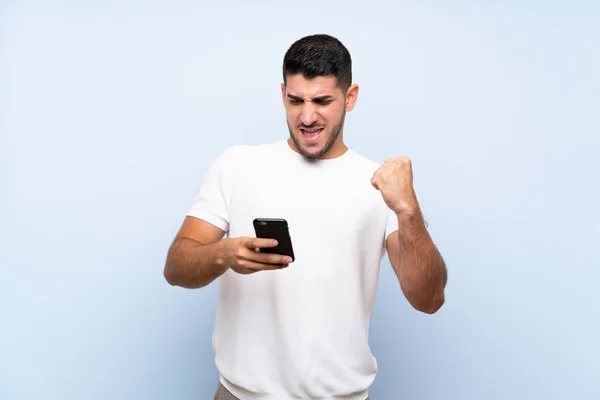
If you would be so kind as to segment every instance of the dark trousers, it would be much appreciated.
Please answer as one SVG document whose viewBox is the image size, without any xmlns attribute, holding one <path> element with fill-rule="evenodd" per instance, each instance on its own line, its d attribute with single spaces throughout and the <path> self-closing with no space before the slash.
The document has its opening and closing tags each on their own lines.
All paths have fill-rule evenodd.
<svg viewBox="0 0 600 400">
<path fill-rule="evenodd" d="M 230 392 L 219 382 L 219 384 L 213 400 L 240 400 L 236 397 Z"/>
</svg>

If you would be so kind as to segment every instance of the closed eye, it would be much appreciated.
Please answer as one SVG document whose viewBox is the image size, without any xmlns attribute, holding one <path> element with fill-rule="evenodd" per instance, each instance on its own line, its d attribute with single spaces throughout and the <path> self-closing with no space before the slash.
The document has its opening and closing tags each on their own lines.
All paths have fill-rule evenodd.
<svg viewBox="0 0 600 400">
<path fill-rule="evenodd" d="M 321 106 L 325 106 L 329 104 L 333 101 L 332 97 L 328 95 L 329 96 L 323 96 L 315 98 L 312 101 L 316 104 Z M 305 101 L 301 98 L 296 96 L 291 95 L 287 95 L 288 99 L 291 104 L 300 104 L 304 102 Z"/>
</svg>

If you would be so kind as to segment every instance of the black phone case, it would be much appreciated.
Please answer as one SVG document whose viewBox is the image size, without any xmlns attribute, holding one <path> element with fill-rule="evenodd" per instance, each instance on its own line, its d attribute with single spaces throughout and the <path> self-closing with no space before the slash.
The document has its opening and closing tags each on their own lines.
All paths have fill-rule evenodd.
<svg viewBox="0 0 600 400">
<path fill-rule="evenodd" d="M 286 255 L 295 260 L 295 257 L 288 225 L 287 221 L 284 219 L 258 218 L 253 221 L 255 233 L 257 238 L 274 239 L 278 241 L 278 245 L 276 247 L 268 248 L 261 248 L 260 251 L 262 252 L 282 255 Z"/>
</svg>

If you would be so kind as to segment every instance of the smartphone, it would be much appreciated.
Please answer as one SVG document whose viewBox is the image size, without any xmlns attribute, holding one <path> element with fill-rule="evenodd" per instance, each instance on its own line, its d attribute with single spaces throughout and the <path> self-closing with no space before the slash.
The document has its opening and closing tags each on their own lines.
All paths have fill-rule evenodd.
<svg viewBox="0 0 600 400">
<path fill-rule="evenodd" d="M 265 248 L 260 248 L 261 252 L 290 256 L 295 261 L 295 257 L 289 230 L 288 222 L 284 219 L 278 218 L 256 218 L 253 222 L 255 232 L 257 238 L 275 239 L 278 243 L 277 247 Z"/>
</svg>

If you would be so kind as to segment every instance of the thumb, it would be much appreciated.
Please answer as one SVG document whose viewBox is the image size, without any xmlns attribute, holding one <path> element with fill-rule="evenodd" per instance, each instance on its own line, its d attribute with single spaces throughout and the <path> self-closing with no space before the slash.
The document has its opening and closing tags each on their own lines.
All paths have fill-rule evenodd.
<svg viewBox="0 0 600 400">
<path fill-rule="evenodd" d="M 277 245 L 277 241 L 273 239 L 259 238 L 247 238 L 249 239 L 246 245 L 249 249 L 253 249 L 254 250 L 262 248 L 267 248 L 274 247 Z"/>
<path fill-rule="evenodd" d="M 379 190 L 378 182 L 376 178 L 374 176 L 371 180 L 371 183 L 374 188 L 378 190 Z"/>
</svg>

